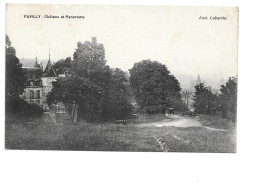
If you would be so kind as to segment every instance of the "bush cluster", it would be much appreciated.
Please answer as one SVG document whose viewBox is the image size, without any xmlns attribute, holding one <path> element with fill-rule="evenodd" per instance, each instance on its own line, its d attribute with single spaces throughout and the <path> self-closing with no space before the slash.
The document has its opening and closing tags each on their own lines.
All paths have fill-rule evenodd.
<svg viewBox="0 0 260 185">
<path fill-rule="evenodd" d="M 7 96 L 6 99 L 6 113 L 11 113 L 17 115 L 15 116 L 24 117 L 32 117 L 39 116 L 43 114 L 43 109 L 35 104 L 30 104 L 20 98 L 16 96 Z"/>
</svg>

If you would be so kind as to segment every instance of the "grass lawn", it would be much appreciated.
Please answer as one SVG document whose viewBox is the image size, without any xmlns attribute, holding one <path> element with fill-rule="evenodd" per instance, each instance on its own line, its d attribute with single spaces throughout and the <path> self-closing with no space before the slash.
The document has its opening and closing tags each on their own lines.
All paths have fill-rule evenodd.
<svg viewBox="0 0 260 185">
<path fill-rule="evenodd" d="M 162 151 L 161 147 L 157 140 L 162 137 L 170 152 L 235 152 L 236 148 L 235 133 L 235 129 L 228 130 L 224 132 L 218 131 L 211 131 L 205 128 L 193 127 L 186 128 L 168 127 L 162 127 L 142 126 L 139 124 L 132 124 L 126 125 L 110 123 L 97 124 L 85 123 L 81 123 L 77 125 L 51 124 L 45 123 L 14 123 L 6 122 L 6 149 L 13 149 L 40 150 L 75 150 L 98 151 L 151 151 L 158 152 Z"/>
<path fill-rule="evenodd" d="M 119 124 L 88 124 L 68 125 L 46 124 L 35 124 L 31 123 L 27 124 L 14 124 L 6 124 L 6 148 L 9 149 L 50 150 L 78 150 L 101 151 L 161 151 L 153 136 L 147 132 L 138 131 L 137 127 L 133 126 L 127 126 Z"/>
</svg>

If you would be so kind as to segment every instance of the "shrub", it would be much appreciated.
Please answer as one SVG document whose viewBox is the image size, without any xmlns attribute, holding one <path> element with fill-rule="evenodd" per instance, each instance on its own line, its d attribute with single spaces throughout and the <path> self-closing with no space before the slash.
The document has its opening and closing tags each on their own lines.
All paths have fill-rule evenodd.
<svg viewBox="0 0 260 185">
<path fill-rule="evenodd" d="M 42 115 L 43 111 L 43 109 L 35 104 L 30 104 L 18 97 L 11 96 L 7 96 L 6 99 L 6 113 L 12 113 L 18 116 L 23 117 L 33 117 Z"/>
</svg>

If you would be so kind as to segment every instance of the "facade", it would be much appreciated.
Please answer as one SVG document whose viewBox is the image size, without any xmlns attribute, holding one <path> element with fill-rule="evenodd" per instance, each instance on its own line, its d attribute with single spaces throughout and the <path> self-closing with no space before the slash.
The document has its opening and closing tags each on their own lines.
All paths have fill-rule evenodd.
<svg viewBox="0 0 260 185">
<path fill-rule="evenodd" d="M 42 99 L 43 105 L 42 107 L 44 110 L 48 110 L 47 97 L 48 93 L 51 92 L 53 86 L 52 83 L 54 81 L 58 78 L 56 77 L 42 77 Z"/>
<path fill-rule="evenodd" d="M 42 91 L 43 89 L 42 97 L 43 105 L 43 109 L 48 111 L 47 96 L 49 92 L 51 92 L 53 86 L 52 83 L 54 81 L 56 81 L 57 77 L 58 77 L 55 72 L 50 61 L 50 57 L 49 56 L 49 60 L 44 71 L 43 72 L 42 79 L 41 77 L 42 81 Z"/>
<path fill-rule="evenodd" d="M 47 96 L 53 87 L 52 83 L 54 80 L 55 82 L 58 77 L 55 72 L 51 63 L 50 58 L 50 56 L 47 65 L 44 71 L 43 70 L 42 64 L 39 64 L 36 56 L 36 59 L 34 67 L 23 67 L 23 69 L 26 73 L 27 77 L 26 87 L 21 97 L 26 101 L 29 103 L 35 104 L 41 107 L 46 111 L 50 111 L 47 103 Z"/>
<path fill-rule="evenodd" d="M 41 79 L 42 75 L 42 67 L 37 61 L 37 57 L 36 60 L 34 67 L 23 67 L 23 69 L 26 73 L 27 79 L 26 83 L 26 87 L 23 94 L 22 95 L 22 99 L 23 99 L 29 103 L 37 104 L 37 105 L 42 107 L 43 104 L 42 99 L 42 83 Z"/>
</svg>

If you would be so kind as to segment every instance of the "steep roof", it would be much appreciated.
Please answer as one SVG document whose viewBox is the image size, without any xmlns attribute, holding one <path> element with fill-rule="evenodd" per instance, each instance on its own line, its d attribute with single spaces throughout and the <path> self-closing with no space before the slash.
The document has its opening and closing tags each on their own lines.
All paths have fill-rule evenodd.
<svg viewBox="0 0 260 185">
<path fill-rule="evenodd" d="M 50 61 L 50 58 L 43 73 L 43 77 L 57 77 L 57 76 Z"/>
</svg>

